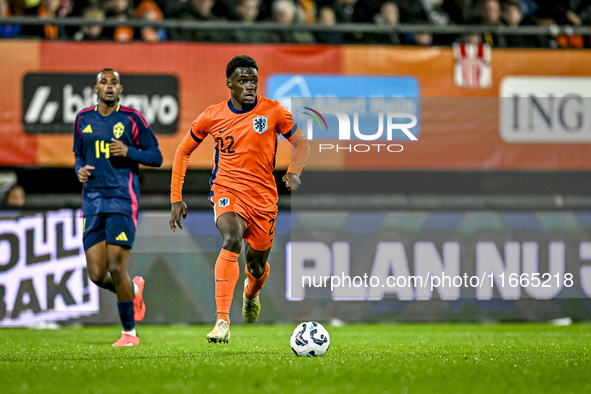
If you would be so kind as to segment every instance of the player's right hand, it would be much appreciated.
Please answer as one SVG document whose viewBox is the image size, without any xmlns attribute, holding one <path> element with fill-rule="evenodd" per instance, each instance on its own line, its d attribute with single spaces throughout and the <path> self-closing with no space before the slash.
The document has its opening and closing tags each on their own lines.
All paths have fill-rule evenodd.
<svg viewBox="0 0 591 394">
<path fill-rule="evenodd" d="M 176 202 L 171 205 L 171 216 L 169 222 L 170 228 L 174 233 L 176 229 L 175 222 L 182 231 L 183 227 L 181 221 L 181 214 L 183 219 L 186 219 L 187 213 L 187 204 L 182 201 Z"/>
<path fill-rule="evenodd" d="M 77 175 L 80 182 L 83 183 L 87 182 L 90 176 L 91 176 L 91 172 L 90 171 L 95 169 L 95 167 L 90 165 L 84 165 L 84 166 L 80 168 Z"/>
</svg>

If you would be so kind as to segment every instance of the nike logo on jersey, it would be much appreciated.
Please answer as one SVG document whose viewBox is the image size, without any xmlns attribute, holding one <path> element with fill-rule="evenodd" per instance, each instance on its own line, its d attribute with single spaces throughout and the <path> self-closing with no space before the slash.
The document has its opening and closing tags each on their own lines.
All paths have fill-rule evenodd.
<svg viewBox="0 0 591 394">
<path fill-rule="evenodd" d="M 119 234 L 116 238 L 117 241 L 128 241 L 128 239 L 125 233 L 123 232 Z"/>
<path fill-rule="evenodd" d="M 231 129 L 226 129 L 224 130 L 220 130 L 219 133 L 222 133 Z"/>
<path fill-rule="evenodd" d="M 215 279 L 215 282 L 226 282 L 229 280 L 219 279 Z"/>
</svg>

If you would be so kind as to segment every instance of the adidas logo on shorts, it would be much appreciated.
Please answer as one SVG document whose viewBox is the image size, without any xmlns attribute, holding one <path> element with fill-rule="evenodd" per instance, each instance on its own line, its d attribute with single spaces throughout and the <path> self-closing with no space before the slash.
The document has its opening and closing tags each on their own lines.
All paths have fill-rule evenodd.
<svg viewBox="0 0 591 394">
<path fill-rule="evenodd" d="M 126 232 L 123 232 L 119 234 L 116 238 L 117 241 L 128 241 L 128 239 L 125 233 Z"/>
</svg>

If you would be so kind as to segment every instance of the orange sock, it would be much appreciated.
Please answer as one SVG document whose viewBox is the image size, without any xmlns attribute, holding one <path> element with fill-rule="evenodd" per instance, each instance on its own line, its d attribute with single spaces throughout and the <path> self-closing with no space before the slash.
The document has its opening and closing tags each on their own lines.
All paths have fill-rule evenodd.
<svg viewBox="0 0 591 394">
<path fill-rule="evenodd" d="M 247 275 L 248 279 L 248 283 L 245 290 L 244 296 L 248 299 L 254 299 L 258 295 L 260 291 L 263 287 L 269 275 L 270 270 L 270 266 L 267 262 L 264 274 L 259 278 L 255 278 L 248 270 L 248 266 L 245 266 L 245 271 Z"/>
<path fill-rule="evenodd" d="M 239 254 L 223 249 L 222 249 L 215 264 L 214 274 L 215 276 L 215 291 L 217 315 L 216 320 L 223 319 L 229 324 L 230 323 L 229 312 L 233 297 L 234 289 L 239 277 L 239 271 L 238 260 Z"/>
</svg>

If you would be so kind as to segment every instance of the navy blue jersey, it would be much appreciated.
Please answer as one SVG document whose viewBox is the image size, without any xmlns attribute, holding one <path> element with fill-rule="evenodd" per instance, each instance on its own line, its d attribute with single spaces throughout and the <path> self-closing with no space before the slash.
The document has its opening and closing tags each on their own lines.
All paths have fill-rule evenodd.
<svg viewBox="0 0 591 394">
<path fill-rule="evenodd" d="M 77 115 L 75 123 L 74 148 L 76 159 L 75 169 L 77 174 L 79 169 L 87 164 L 95 167 L 90 178 L 83 186 L 83 196 L 82 211 L 84 216 L 92 215 L 100 213 L 119 213 L 137 218 L 137 213 L 139 201 L 139 182 L 138 178 L 139 164 L 156 167 L 162 165 L 162 155 L 158 147 L 158 141 L 144 116 L 139 112 L 131 108 L 118 105 L 117 109 L 108 116 L 101 115 L 96 106 L 81 110 Z M 112 138 L 116 138 L 128 146 L 127 157 L 119 157 L 111 156 L 109 146 Z"/>
</svg>

